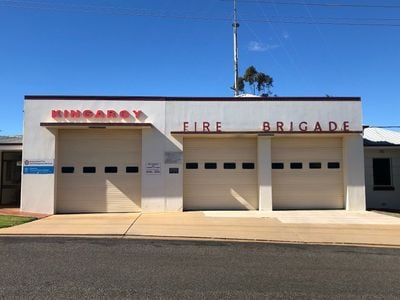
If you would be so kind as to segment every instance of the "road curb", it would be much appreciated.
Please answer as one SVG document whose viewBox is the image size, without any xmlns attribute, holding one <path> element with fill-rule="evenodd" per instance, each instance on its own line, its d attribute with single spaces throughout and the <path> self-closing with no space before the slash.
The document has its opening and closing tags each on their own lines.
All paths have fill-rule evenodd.
<svg viewBox="0 0 400 300">
<path fill-rule="evenodd" d="M 108 235 L 94 234 L 76 235 L 78 234 L 44 234 L 40 235 L 36 234 L 0 234 L 0 238 L 5 238 L 12 237 L 16 238 L 21 237 L 21 238 L 26 237 L 37 238 L 41 237 L 68 238 L 84 238 L 89 239 L 91 238 L 96 239 L 100 238 L 115 239 L 130 239 L 147 240 L 192 241 L 207 241 L 241 243 L 255 243 L 276 244 L 299 245 L 340 246 L 356 247 L 379 248 L 400 248 L 400 245 L 379 244 L 369 243 L 352 243 L 330 242 L 315 242 L 297 241 L 275 240 L 253 239 L 218 238 L 208 237 L 173 236 L 164 236 L 142 235 L 128 235 L 112 234 Z"/>
</svg>

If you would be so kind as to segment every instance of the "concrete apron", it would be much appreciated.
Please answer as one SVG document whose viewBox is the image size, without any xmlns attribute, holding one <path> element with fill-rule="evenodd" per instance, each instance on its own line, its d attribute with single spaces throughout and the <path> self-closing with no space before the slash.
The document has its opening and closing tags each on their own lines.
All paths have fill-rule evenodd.
<svg viewBox="0 0 400 300">
<path fill-rule="evenodd" d="M 400 246 L 400 218 L 385 215 L 373 212 L 350 212 L 338 210 L 339 211 L 275 211 L 271 212 L 245 211 L 215 211 L 172 213 L 131 213 L 55 215 L 40 220 L 9 228 L 0 229 L 0 235 L 46 235 L 89 236 L 140 237 L 215 239 L 244 240 L 278 242 L 301 243 L 369 245 L 392 246 Z"/>
</svg>

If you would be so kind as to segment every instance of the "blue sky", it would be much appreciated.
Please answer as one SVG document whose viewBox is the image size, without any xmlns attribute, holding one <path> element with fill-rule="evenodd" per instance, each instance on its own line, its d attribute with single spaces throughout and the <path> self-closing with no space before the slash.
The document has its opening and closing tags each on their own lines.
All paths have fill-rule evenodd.
<svg viewBox="0 0 400 300">
<path fill-rule="evenodd" d="M 23 96 L 27 94 L 110 95 L 219 96 L 229 96 L 233 94 L 229 87 L 233 84 L 232 39 L 231 22 L 218 19 L 229 19 L 232 14 L 232 1 L 210 0 L 154 0 L 150 1 L 106 0 L 34 1 L 0 0 L 0 102 L 1 134 L 22 134 L 23 112 Z M 247 3 L 239 1 L 239 62 L 240 72 L 250 65 L 272 76 L 275 82 L 273 92 L 280 96 L 362 96 L 365 124 L 378 125 L 400 125 L 400 102 L 398 97 L 400 61 L 400 27 L 316 25 L 271 23 L 265 22 L 266 18 L 291 17 L 287 20 L 300 20 L 324 22 L 355 22 L 356 18 L 369 18 L 357 22 L 370 23 L 388 23 L 380 19 L 398 18 L 392 24 L 400 24 L 400 9 L 296 6 L 260 3 Z M 386 4 L 399 5 L 398 1 L 383 1 L 291 0 L 292 2 Z M 138 16 L 138 12 L 159 17 Z M 350 20 L 326 19 L 320 18 L 350 18 Z M 175 16 L 185 16 L 190 18 L 179 18 Z"/>
</svg>

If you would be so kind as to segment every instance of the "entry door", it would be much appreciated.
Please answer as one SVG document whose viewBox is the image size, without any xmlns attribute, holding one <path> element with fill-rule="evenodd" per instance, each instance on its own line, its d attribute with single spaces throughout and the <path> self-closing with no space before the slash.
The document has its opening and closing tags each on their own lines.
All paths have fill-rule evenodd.
<svg viewBox="0 0 400 300">
<path fill-rule="evenodd" d="M 2 152 L 2 165 L 1 188 L 1 192 L 0 205 L 11 205 L 20 206 L 21 177 L 21 169 L 22 151 L 16 152 Z"/>
<path fill-rule="evenodd" d="M 257 140 L 254 138 L 184 138 L 184 182 L 183 201 L 185 210 L 211 210 L 215 209 L 228 210 L 253 210 L 258 209 L 258 190 L 256 165 L 257 149 Z"/>
<path fill-rule="evenodd" d="M 273 209 L 340 209 L 344 208 L 344 197 L 342 155 L 342 138 L 294 138 L 274 138 L 272 141 L 272 185 Z"/>
<path fill-rule="evenodd" d="M 68 129 L 59 131 L 58 136 L 57 194 L 56 206 L 59 213 L 83 212 L 131 212 L 140 211 L 141 189 L 141 130 L 109 129 Z"/>
</svg>

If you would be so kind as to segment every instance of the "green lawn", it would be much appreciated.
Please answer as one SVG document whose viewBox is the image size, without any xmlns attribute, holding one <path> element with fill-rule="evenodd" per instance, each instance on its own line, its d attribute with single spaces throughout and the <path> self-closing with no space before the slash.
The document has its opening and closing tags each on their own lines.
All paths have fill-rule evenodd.
<svg viewBox="0 0 400 300">
<path fill-rule="evenodd" d="M 17 225 L 24 224 L 22 223 L 30 222 L 36 220 L 36 218 L 28 217 L 9 216 L 7 215 L 0 215 L 0 228 L 11 227 Z"/>
</svg>

